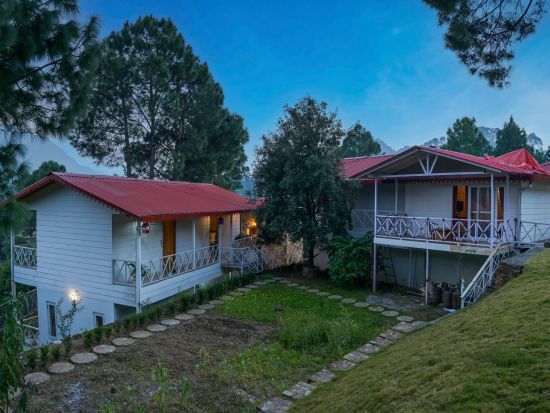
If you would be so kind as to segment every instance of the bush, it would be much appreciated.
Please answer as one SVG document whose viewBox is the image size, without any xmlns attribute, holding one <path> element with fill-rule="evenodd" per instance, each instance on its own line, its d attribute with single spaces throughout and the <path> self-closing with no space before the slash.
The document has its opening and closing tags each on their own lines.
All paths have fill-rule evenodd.
<svg viewBox="0 0 550 413">
<path fill-rule="evenodd" d="M 26 352 L 26 365 L 31 369 L 35 369 L 37 365 L 37 359 L 38 357 L 36 349 L 34 347 L 32 348 Z"/>
<path fill-rule="evenodd" d="M 93 347 L 94 339 L 94 335 L 93 331 L 85 331 L 82 336 L 83 340 L 83 344 L 85 348 L 90 349 Z"/>
<path fill-rule="evenodd" d="M 363 237 L 354 239 L 350 239 L 341 237 L 334 237 L 331 241 L 328 251 L 330 267 L 330 277 L 333 282 L 341 284 L 348 284 L 365 285 L 372 272 L 372 267 L 373 239 L 372 234 L 368 234 Z"/>
<path fill-rule="evenodd" d="M 144 327 L 147 321 L 147 314 L 143 313 L 141 313 L 137 315 L 137 319 L 139 327 Z"/>
<path fill-rule="evenodd" d="M 104 334 L 107 339 L 111 339 L 110 338 L 112 334 L 113 328 L 110 326 L 105 326 L 104 329 Z"/>
<path fill-rule="evenodd" d="M 65 356 L 69 356 L 70 353 L 72 348 L 72 336 L 67 336 L 62 340 L 64 348 L 64 352 Z"/>
<path fill-rule="evenodd" d="M 114 323 L 113 327 L 115 332 L 118 334 L 120 333 L 123 327 L 121 320 L 116 320 Z"/>
<path fill-rule="evenodd" d="M 128 334 L 131 330 L 131 324 L 132 322 L 130 317 L 127 317 L 122 320 L 122 322 L 125 330 Z"/>
<path fill-rule="evenodd" d="M 197 299 L 198 304 L 204 304 L 207 300 L 208 302 L 208 291 L 206 287 L 202 286 L 201 286 L 197 289 L 196 293 Z"/>
<path fill-rule="evenodd" d="M 178 298 L 179 308 L 180 311 L 183 312 L 187 311 L 191 306 L 192 305 L 193 297 L 192 295 L 184 293 L 181 293 Z"/>
<path fill-rule="evenodd" d="M 60 359 L 61 351 L 60 346 L 58 345 L 54 345 L 51 349 L 51 356 L 54 361 L 58 361 Z"/>
<path fill-rule="evenodd" d="M 50 353 L 50 349 L 49 345 L 45 344 L 41 346 L 40 346 L 39 350 L 40 354 L 40 363 L 43 368 L 46 368 L 49 360 Z"/>
<path fill-rule="evenodd" d="M 104 334 L 103 328 L 99 327 L 98 327 L 92 330 L 93 334 L 94 340 L 96 344 L 101 344 L 101 343 L 103 336 L 103 332 Z"/>
<path fill-rule="evenodd" d="M 173 301 L 168 303 L 167 304 L 165 307 L 165 311 L 167 316 L 172 316 L 175 314 L 177 306 L 176 302 Z"/>
</svg>

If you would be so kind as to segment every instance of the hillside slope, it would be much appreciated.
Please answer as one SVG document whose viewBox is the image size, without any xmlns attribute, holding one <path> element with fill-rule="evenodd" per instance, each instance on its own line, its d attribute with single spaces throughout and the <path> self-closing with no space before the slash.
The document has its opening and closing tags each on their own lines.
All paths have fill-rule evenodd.
<svg viewBox="0 0 550 413">
<path fill-rule="evenodd" d="M 394 345 L 375 355 L 332 383 L 319 388 L 309 397 L 300 402 L 293 411 L 310 412 L 550 412 L 550 250 L 546 249 L 530 261 L 523 274 L 478 303 L 439 323 L 402 338 Z"/>
</svg>

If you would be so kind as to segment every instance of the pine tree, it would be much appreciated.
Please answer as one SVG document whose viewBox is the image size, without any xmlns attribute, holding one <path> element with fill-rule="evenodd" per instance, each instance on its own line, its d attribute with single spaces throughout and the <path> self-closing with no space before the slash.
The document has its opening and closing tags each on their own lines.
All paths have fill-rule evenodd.
<svg viewBox="0 0 550 413">
<path fill-rule="evenodd" d="M 348 130 L 340 148 L 340 156 L 344 158 L 347 157 L 355 157 L 373 155 L 378 155 L 381 151 L 380 144 L 374 139 L 370 131 L 366 129 L 358 122 Z"/>
<path fill-rule="evenodd" d="M 509 121 L 504 123 L 503 128 L 497 132 L 496 140 L 495 155 L 498 156 L 521 148 L 529 149 L 526 131 L 518 126 L 511 115 Z"/>
<path fill-rule="evenodd" d="M 489 142 L 482 133 L 476 126 L 475 118 L 464 117 L 455 121 L 452 127 L 447 130 L 447 141 L 441 148 L 456 151 L 482 157 L 491 153 L 491 147 Z"/>
</svg>

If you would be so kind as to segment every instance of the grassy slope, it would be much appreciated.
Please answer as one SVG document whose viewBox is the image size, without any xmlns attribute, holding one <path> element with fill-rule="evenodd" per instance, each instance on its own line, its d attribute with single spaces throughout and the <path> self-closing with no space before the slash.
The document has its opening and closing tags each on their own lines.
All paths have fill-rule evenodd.
<svg viewBox="0 0 550 413">
<path fill-rule="evenodd" d="M 523 274 L 475 305 L 437 324 L 403 338 L 393 346 L 374 356 L 334 382 L 318 390 L 297 405 L 296 411 L 309 412 L 442 412 L 550 412 L 550 250 L 546 250 L 529 262 Z"/>
</svg>

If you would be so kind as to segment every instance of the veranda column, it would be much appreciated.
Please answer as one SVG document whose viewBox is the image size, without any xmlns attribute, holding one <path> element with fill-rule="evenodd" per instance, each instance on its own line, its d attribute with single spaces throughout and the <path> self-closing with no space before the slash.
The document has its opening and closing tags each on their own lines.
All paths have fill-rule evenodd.
<svg viewBox="0 0 550 413">
<path fill-rule="evenodd" d="M 15 243 L 15 239 L 13 227 L 12 225 L 10 228 L 10 275 L 11 289 L 11 293 L 14 298 L 16 294 L 15 273 L 15 249 L 14 251 Z"/>
<path fill-rule="evenodd" d="M 491 238 L 490 243 L 491 247 L 492 247 L 495 241 L 495 178 L 493 174 L 491 174 L 491 224 L 490 222 L 491 228 Z"/>
<path fill-rule="evenodd" d="M 506 177 L 506 182 L 504 202 L 504 213 L 503 215 L 507 241 L 513 240 L 513 231 L 515 231 L 515 225 L 513 228 L 510 224 L 510 215 L 509 211 L 510 205 L 510 200 L 509 196 L 510 192 L 510 178 L 508 174 Z"/>
<path fill-rule="evenodd" d="M 425 273 L 425 305 L 428 305 L 428 301 L 429 283 L 429 250 L 430 249 L 426 248 L 426 254 Z"/>
<path fill-rule="evenodd" d="M 193 259 L 192 263 L 193 265 L 193 269 L 197 268 L 196 267 L 196 220 L 194 217 L 192 220 L 192 235 L 193 255 Z"/>
<path fill-rule="evenodd" d="M 376 243 L 377 225 L 377 215 L 378 207 L 377 209 L 378 191 L 378 182 L 375 178 L 374 187 L 374 237 L 375 239 L 373 245 L 373 267 L 372 272 L 373 270 L 372 283 L 373 283 L 372 287 L 373 293 L 376 293 L 376 285 L 377 279 L 376 281 L 377 271 L 377 247 Z"/>
<path fill-rule="evenodd" d="M 135 261 L 136 293 L 136 310 L 139 314 L 141 311 L 141 290 L 142 284 L 141 251 L 141 240 L 142 232 L 141 223 L 138 219 L 136 222 L 136 257 Z"/>
<path fill-rule="evenodd" d="M 395 202 L 394 211 L 395 215 L 397 215 L 398 211 L 398 181 L 396 178 L 394 182 L 395 184 L 394 190 L 395 188 L 394 201 Z"/>
</svg>

